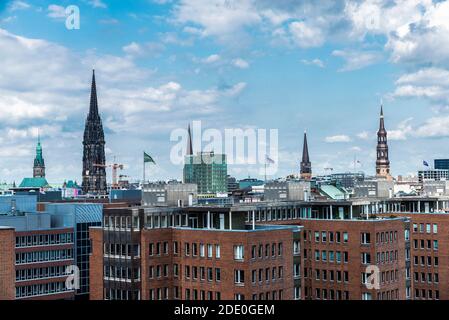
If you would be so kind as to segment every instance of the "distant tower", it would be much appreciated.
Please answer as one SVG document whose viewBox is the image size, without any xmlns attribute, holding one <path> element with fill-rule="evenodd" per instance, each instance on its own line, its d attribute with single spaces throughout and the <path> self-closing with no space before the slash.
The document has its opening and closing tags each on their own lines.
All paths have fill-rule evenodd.
<svg viewBox="0 0 449 320">
<path fill-rule="evenodd" d="M 36 178 L 45 178 L 45 164 L 43 156 L 41 143 L 40 139 L 40 135 L 38 133 L 38 142 L 36 148 L 36 155 L 34 160 L 33 173 L 33 177 Z"/>
<path fill-rule="evenodd" d="M 100 116 L 98 110 L 97 92 L 96 90 L 95 71 L 93 71 L 91 90 L 90 107 L 89 113 L 85 125 L 83 145 L 83 170 L 82 174 L 83 178 L 82 187 L 84 193 L 98 194 L 103 195 L 107 193 L 105 159 L 105 144 L 104 133 Z"/>
<path fill-rule="evenodd" d="M 312 175 L 312 169 L 310 160 L 309 155 L 307 139 L 307 135 L 304 131 L 304 135 L 303 150 L 302 159 L 300 169 L 300 175 L 301 179 L 310 180 Z"/>
<path fill-rule="evenodd" d="M 387 131 L 385 130 L 383 110 L 383 106 L 381 104 L 380 119 L 379 130 L 377 133 L 378 138 L 377 149 L 376 173 L 377 178 L 385 178 L 389 180 L 392 179 L 390 172 L 390 165 L 388 152 L 387 135 Z"/>
</svg>

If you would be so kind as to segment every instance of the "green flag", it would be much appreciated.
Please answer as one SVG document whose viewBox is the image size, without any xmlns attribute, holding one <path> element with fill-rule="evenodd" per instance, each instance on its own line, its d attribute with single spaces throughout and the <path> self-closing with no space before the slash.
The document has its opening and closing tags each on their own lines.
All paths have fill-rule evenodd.
<svg viewBox="0 0 449 320">
<path fill-rule="evenodd" d="M 152 157 L 145 152 L 144 153 L 144 162 L 147 163 L 149 162 L 150 163 L 156 164 Z"/>
</svg>

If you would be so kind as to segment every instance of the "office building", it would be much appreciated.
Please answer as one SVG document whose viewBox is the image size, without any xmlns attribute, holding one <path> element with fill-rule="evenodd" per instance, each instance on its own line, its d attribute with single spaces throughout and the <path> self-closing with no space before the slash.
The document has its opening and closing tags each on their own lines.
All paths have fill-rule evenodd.
<svg viewBox="0 0 449 320">
<path fill-rule="evenodd" d="M 185 160 L 184 169 L 183 173 L 184 177 L 184 183 L 189 184 L 196 184 L 198 187 L 198 194 L 208 194 L 227 193 L 227 168 L 226 155 L 222 154 L 216 154 L 213 152 L 202 152 L 195 155 L 186 155 Z"/>
<path fill-rule="evenodd" d="M 70 272 L 67 268 L 74 265 L 74 233 L 73 228 L 62 228 L 52 227 L 50 215 L 42 213 L 29 213 L 18 210 L 17 207 L 12 206 L 9 212 L 2 211 L 0 215 L 0 242 L 2 246 L 0 253 L 0 300 L 49 300 L 74 299 L 74 289 L 66 286 L 66 281 Z"/>
</svg>

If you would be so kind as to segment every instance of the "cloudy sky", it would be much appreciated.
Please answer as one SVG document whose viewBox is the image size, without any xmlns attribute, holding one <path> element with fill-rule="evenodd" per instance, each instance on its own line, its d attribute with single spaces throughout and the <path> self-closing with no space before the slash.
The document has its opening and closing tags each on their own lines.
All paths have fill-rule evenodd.
<svg viewBox="0 0 449 320">
<path fill-rule="evenodd" d="M 328 1 L 260 0 L 74 0 L 66 1 L 28 0 L 2 1 L 0 5 L 0 181 L 18 181 L 31 174 L 37 131 L 41 133 L 49 181 L 54 183 L 70 179 L 80 180 L 84 121 L 88 110 L 91 69 L 96 68 L 100 110 L 106 133 L 108 162 L 115 158 L 126 165 L 125 174 L 139 180 L 142 170 L 142 149 L 151 154 L 158 164 L 148 173 L 152 179 L 181 178 L 182 167 L 170 163 L 170 151 L 174 144 L 170 139 L 171 130 L 186 127 L 189 121 L 201 120 L 204 128 L 262 128 L 279 130 L 279 176 L 297 172 L 302 144 L 302 132 L 307 129 L 314 173 L 322 173 L 331 166 L 335 172 L 352 171 L 355 156 L 360 162 L 356 169 L 373 175 L 379 106 L 383 100 L 390 143 L 390 156 L 393 174 L 411 174 L 422 168 L 422 161 L 449 155 L 449 1 L 415 0 Z M 65 25 L 65 8 L 70 5 L 79 6 L 81 19 L 79 30 L 68 30 Z M 257 176 L 259 166 L 230 166 L 230 173 L 238 177 Z"/>
</svg>

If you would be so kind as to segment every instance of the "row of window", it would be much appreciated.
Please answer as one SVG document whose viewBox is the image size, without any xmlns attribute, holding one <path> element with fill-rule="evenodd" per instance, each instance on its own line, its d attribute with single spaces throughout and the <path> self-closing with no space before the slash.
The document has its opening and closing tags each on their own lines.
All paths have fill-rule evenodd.
<svg viewBox="0 0 449 320">
<path fill-rule="evenodd" d="M 415 299 L 434 299 L 438 300 L 439 298 L 439 290 L 431 290 L 419 289 L 415 289 Z"/>
<path fill-rule="evenodd" d="M 133 226 L 134 230 L 139 228 L 139 221 L 138 216 L 105 216 L 104 219 L 104 227 L 109 229 L 126 230 L 130 230 Z"/>
<path fill-rule="evenodd" d="M 73 249 L 64 249 L 62 250 L 50 250 L 34 252 L 30 252 L 16 253 L 16 264 L 21 264 L 52 261 L 62 260 L 73 259 Z"/>
<path fill-rule="evenodd" d="M 397 268 L 396 270 L 386 271 L 381 272 L 379 281 L 381 284 L 385 284 L 392 283 L 399 281 L 399 276 Z M 370 281 L 369 276 L 370 278 L 371 273 L 367 273 L 363 272 L 361 274 L 361 283 L 367 285 Z"/>
<path fill-rule="evenodd" d="M 213 258 L 214 256 L 214 250 L 215 252 L 215 258 L 220 260 L 221 256 L 221 248 L 219 244 L 205 244 L 201 243 L 199 244 L 195 243 L 189 244 L 191 243 L 184 243 L 184 252 L 185 256 L 199 257 L 204 258 L 207 254 L 207 258 Z M 177 251 L 175 251 L 174 254 L 177 254 Z"/>
<path fill-rule="evenodd" d="M 252 295 L 252 300 L 283 300 L 284 296 L 284 292 L 281 288 L 281 290 L 268 292 L 261 293 Z M 296 300 L 300 299 L 300 288 L 299 287 L 295 287 L 295 298 Z M 235 300 L 244 300 L 244 295 L 236 294 L 234 297 Z M 296 294 L 298 294 L 299 298 L 296 298 Z M 297 288 L 299 288 L 299 293 L 297 292 Z"/>
<path fill-rule="evenodd" d="M 104 254 L 107 255 L 114 256 L 118 256 L 126 258 L 129 258 L 133 256 L 138 257 L 140 256 L 140 245 L 136 244 L 132 245 L 133 244 L 122 244 L 104 243 Z"/>
<path fill-rule="evenodd" d="M 313 298 L 320 300 L 320 299 L 327 300 L 349 300 L 349 291 L 345 291 L 329 289 L 324 289 L 316 288 L 315 291 L 315 297 Z M 308 291 L 306 287 L 305 290 L 305 295 L 307 296 Z"/>
<path fill-rule="evenodd" d="M 50 282 L 52 283 L 37 284 L 33 285 L 16 287 L 16 298 L 20 298 L 52 294 L 60 293 L 68 291 L 66 287 L 65 282 Z"/>
<path fill-rule="evenodd" d="M 398 300 L 399 298 L 399 293 L 398 289 L 396 289 L 394 290 L 384 291 L 377 293 L 377 299 L 380 300 Z"/>
<path fill-rule="evenodd" d="M 251 259 L 255 259 L 258 258 L 260 259 L 265 257 L 266 258 L 279 256 L 279 257 L 283 255 L 283 244 L 281 241 L 281 243 L 261 244 L 260 243 L 257 247 L 256 245 L 252 245 L 251 250 Z M 299 249 L 300 251 L 299 241 L 295 241 L 294 244 L 294 254 L 298 254 Z M 241 246 L 241 250 L 242 254 L 240 260 L 243 260 L 243 246 Z"/>
<path fill-rule="evenodd" d="M 43 246 L 63 244 L 73 244 L 73 233 L 63 233 L 61 234 L 51 234 L 39 235 L 17 236 L 16 239 L 16 245 L 15 243 L 16 248 L 35 246 Z"/>
<path fill-rule="evenodd" d="M 140 281 L 140 268 L 135 268 L 124 266 L 114 266 L 116 265 L 106 266 L 105 264 L 104 269 L 104 276 L 106 280 L 122 281 L 131 282 L 132 280 L 139 281 Z"/>
<path fill-rule="evenodd" d="M 341 243 L 342 239 L 341 234 L 343 234 L 343 243 L 348 243 L 349 239 L 348 232 L 344 232 L 342 233 L 340 232 L 314 231 L 314 238 L 316 243 L 322 242 L 323 243 L 328 243 L 326 242 L 333 243 Z M 304 232 L 304 240 L 307 241 L 307 234 L 308 233 Z M 310 231 L 309 233 L 309 238 L 310 236 Z"/>
<path fill-rule="evenodd" d="M 418 272 L 414 272 L 414 281 L 417 282 L 421 281 L 421 283 L 433 283 L 438 284 L 439 282 L 439 274 L 437 273 L 425 273 L 423 272 L 419 274 Z"/>
<path fill-rule="evenodd" d="M 419 264 L 422 266 L 432 266 L 432 257 L 430 256 L 414 256 L 414 265 L 418 265 Z M 433 265 L 434 267 L 438 267 L 439 261 L 438 257 L 433 257 Z"/>
<path fill-rule="evenodd" d="M 383 232 L 380 232 L 376 233 L 376 244 L 386 244 L 390 243 L 397 242 L 398 238 L 398 236 L 397 231 L 387 231 Z"/>
<path fill-rule="evenodd" d="M 107 288 L 105 289 L 104 290 L 104 294 L 105 300 L 140 300 L 140 291 L 138 290 L 125 290 L 117 289 Z"/>
<path fill-rule="evenodd" d="M 434 241 L 427 239 L 428 240 L 422 239 L 419 242 L 418 239 L 414 239 L 413 244 L 413 248 L 416 249 L 426 249 L 431 250 L 433 247 L 433 250 L 438 250 L 438 240 L 432 240 Z"/>
<path fill-rule="evenodd" d="M 318 281 L 329 281 L 334 282 L 332 281 L 343 282 L 349 282 L 349 275 L 348 271 L 343 271 L 325 270 L 315 269 L 315 280 Z M 307 278 L 313 276 L 311 275 L 312 269 L 309 269 L 305 268 L 304 271 L 304 278 Z"/>
<path fill-rule="evenodd" d="M 419 224 L 419 228 L 418 230 L 418 225 L 417 223 L 413 223 L 413 232 L 417 233 L 419 230 L 419 233 L 424 233 L 431 234 L 429 233 L 437 234 L 438 232 L 438 226 L 439 225 L 435 224 L 426 223 L 424 228 L 424 224 L 422 223 Z M 424 230 L 425 227 L 425 232 Z"/>
<path fill-rule="evenodd" d="M 265 280 L 266 284 L 270 282 L 270 280 L 274 282 L 274 281 L 283 279 L 284 273 L 283 265 L 278 267 L 275 267 L 262 269 L 254 270 L 251 271 L 251 280 L 252 284 L 256 284 L 257 282 L 261 283 Z"/>
<path fill-rule="evenodd" d="M 324 251 L 316 250 L 315 251 L 315 261 L 329 262 L 333 262 L 340 263 L 343 261 L 344 263 L 348 263 L 349 257 L 348 251 L 344 251 L 342 255 L 342 251 L 335 251 L 337 252 L 322 250 Z M 343 255 L 343 260 L 342 261 L 342 257 Z"/>
<path fill-rule="evenodd" d="M 377 264 L 384 264 L 393 263 L 398 261 L 398 251 L 396 250 L 392 250 L 390 251 L 382 252 L 378 252 L 376 255 L 376 260 Z"/>
<path fill-rule="evenodd" d="M 203 267 L 191 266 L 184 266 L 184 278 L 187 279 L 198 280 L 203 281 L 207 279 L 208 282 L 217 281 L 215 282 L 220 282 L 221 280 L 221 269 L 219 268 L 215 268 L 215 273 L 213 268 L 208 267 L 208 268 Z M 176 272 L 175 275 L 176 277 Z M 214 278 L 215 275 L 215 279 Z"/>
<path fill-rule="evenodd" d="M 51 267 L 36 268 L 28 269 L 16 270 L 16 281 L 21 281 L 39 279 L 54 277 L 57 277 L 66 276 L 66 266 L 53 266 Z"/>
</svg>

